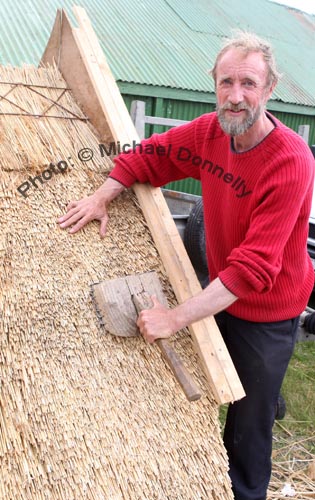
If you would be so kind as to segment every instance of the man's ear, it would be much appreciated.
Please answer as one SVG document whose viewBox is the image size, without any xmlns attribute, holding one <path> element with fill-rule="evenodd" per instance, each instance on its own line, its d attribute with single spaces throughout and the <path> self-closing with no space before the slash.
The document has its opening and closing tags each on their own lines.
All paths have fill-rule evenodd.
<svg viewBox="0 0 315 500">
<path fill-rule="evenodd" d="M 269 100 L 277 84 L 277 82 L 273 82 L 270 86 L 270 87 L 266 89 L 266 103 Z"/>
</svg>

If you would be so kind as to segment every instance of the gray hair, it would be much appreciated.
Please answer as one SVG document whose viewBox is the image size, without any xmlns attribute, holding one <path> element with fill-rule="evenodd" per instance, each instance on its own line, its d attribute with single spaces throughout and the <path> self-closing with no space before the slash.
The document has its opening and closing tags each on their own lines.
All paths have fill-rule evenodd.
<svg viewBox="0 0 315 500">
<path fill-rule="evenodd" d="M 235 37 L 227 39 L 217 56 L 213 67 L 210 71 L 216 84 L 216 75 L 218 63 L 223 55 L 229 50 L 234 48 L 242 50 L 246 55 L 252 52 L 256 52 L 261 53 L 266 64 L 268 73 L 267 76 L 267 86 L 271 86 L 277 83 L 281 75 L 278 72 L 275 59 L 271 45 L 267 41 L 262 39 L 255 34 L 248 32 L 238 31 L 235 35 Z"/>
</svg>

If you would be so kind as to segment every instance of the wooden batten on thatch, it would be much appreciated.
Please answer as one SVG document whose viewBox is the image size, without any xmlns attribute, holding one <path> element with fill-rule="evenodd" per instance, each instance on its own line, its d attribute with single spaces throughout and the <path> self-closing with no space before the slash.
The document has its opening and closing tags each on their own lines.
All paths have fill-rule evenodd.
<svg viewBox="0 0 315 500">
<path fill-rule="evenodd" d="M 170 306 L 176 301 L 167 273 L 134 193 L 125 191 L 110 207 L 110 220 L 107 237 L 100 240 L 98 222 L 91 223 L 72 237 L 57 225 L 56 220 L 65 210 L 68 202 L 93 192 L 105 179 L 112 166 L 110 157 L 101 155 L 97 132 L 86 118 L 86 107 L 81 109 L 75 101 L 67 83 L 55 66 L 39 68 L 1 68 L 0 96 L 7 96 L 0 103 L 0 120 L 1 216 L 0 247 L 2 262 L 0 277 L 1 294 L 0 373 L 0 451 L 1 463 L 0 500 L 129 500 L 140 499 L 161 500 L 198 499 L 229 500 L 233 498 L 227 473 L 227 460 L 220 433 L 217 404 L 209 389 L 186 331 L 175 336 L 174 346 L 204 391 L 203 399 L 189 404 L 155 345 L 147 345 L 142 338 L 114 338 L 100 326 L 90 295 L 90 285 L 94 282 L 154 269 L 159 275 Z M 81 156 L 83 148 L 93 159 Z"/>
<path fill-rule="evenodd" d="M 43 66 L 56 62 L 77 100 L 90 118 L 101 138 L 105 136 L 117 144 L 132 144 L 133 139 L 138 142 L 139 138 L 88 17 L 82 8 L 73 7 L 80 28 L 73 28 L 65 12 L 58 11 L 52 32 L 41 62 Z M 147 185 L 135 184 L 133 188 L 140 206 L 166 270 L 171 285 L 179 303 L 201 291 L 201 288 L 163 196 L 160 190 Z M 223 340 L 213 318 L 207 318 L 189 326 L 196 350 L 216 401 L 221 404 L 239 399 L 244 396 L 244 391 Z"/>
</svg>

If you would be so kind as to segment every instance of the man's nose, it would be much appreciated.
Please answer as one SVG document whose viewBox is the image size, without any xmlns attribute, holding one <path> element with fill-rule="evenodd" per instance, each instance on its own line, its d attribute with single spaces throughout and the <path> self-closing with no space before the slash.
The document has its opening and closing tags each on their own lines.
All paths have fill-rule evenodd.
<svg viewBox="0 0 315 500">
<path fill-rule="evenodd" d="M 229 101 L 233 104 L 238 104 L 243 101 L 243 93 L 241 85 L 237 84 L 239 83 L 235 83 L 231 86 L 230 90 Z"/>
</svg>

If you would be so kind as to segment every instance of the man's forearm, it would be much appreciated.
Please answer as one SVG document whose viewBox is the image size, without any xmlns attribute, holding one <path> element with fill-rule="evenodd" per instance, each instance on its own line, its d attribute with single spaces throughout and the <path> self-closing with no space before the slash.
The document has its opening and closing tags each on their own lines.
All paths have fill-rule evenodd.
<svg viewBox="0 0 315 500">
<path fill-rule="evenodd" d="M 94 195 L 98 196 L 101 199 L 106 203 L 106 206 L 108 204 L 114 199 L 123 191 L 126 189 L 124 185 L 114 179 L 110 177 L 108 177 L 104 183 L 95 191 Z"/>
<path fill-rule="evenodd" d="M 218 277 L 214 281 L 198 294 L 173 309 L 170 310 L 171 319 L 174 325 L 174 331 L 178 331 L 182 328 L 202 319 L 208 316 L 214 315 L 232 305 L 238 298 L 226 288 Z"/>
</svg>

